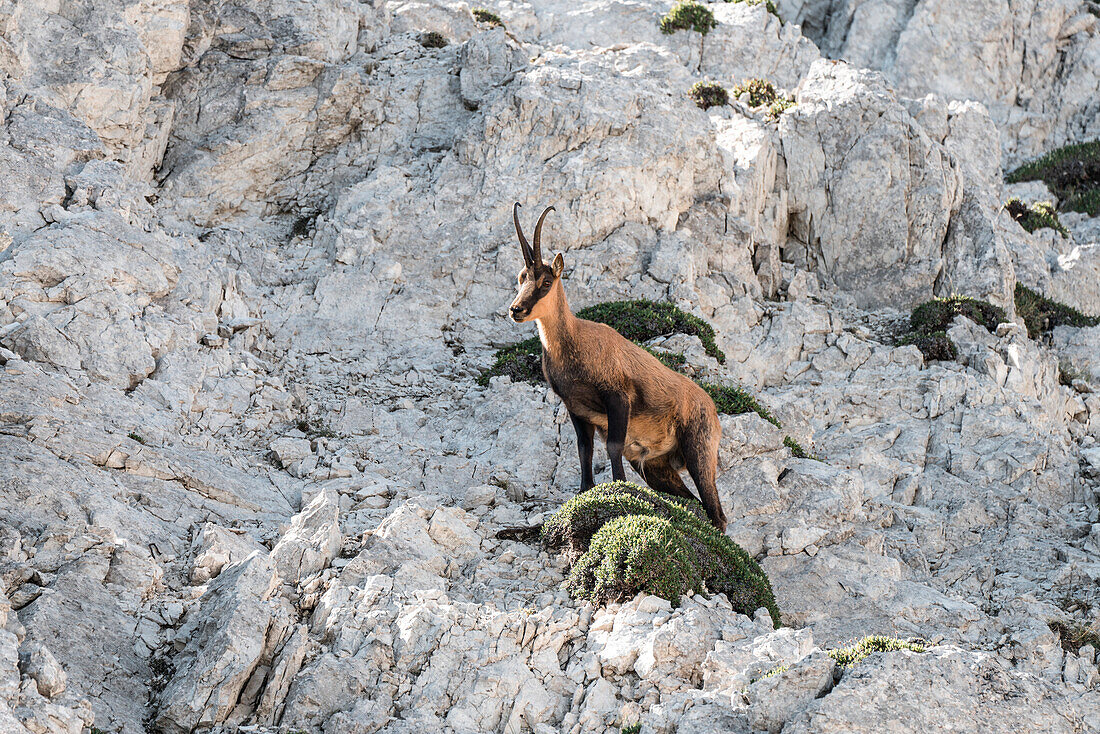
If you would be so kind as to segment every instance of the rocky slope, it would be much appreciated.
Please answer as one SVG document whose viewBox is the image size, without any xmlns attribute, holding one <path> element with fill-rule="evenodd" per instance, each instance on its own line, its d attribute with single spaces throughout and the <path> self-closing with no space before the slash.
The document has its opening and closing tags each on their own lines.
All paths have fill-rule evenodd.
<svg viewBox="0 0 1100 734">
<path fill-rule="evenodd" d="M 1062 215 L 1071 236 L 1024 231 L 1004 212 L 1004 165 L 1100 133 L 1100 32 L 1092 0 L 982 2 L 960 7 L 936 1 L 777 2 L 779 19 L 762 4 L 714 3 L 712 31 L 660 33 L 663 0 L 495 2 L 504 27 L 477 21 L 464 3 L 432 0 L 0 0 L 0 729 L 6 732 L 557 732 L 788 731 L 1091 731 L 1100 730 L 1097 651 L 1064 630 L 1100 625 L 1100 395 L 1100 329 L 1064 326 L 1039 339 L 1011 320 L 990 331 L 962 317 L 948 328 L 958 358 L 934 362 L 894 340 L 911 307 L 936 295 L 969 294 L 1014 312 L 1017 281 L 1089 313 L 1100 314 L 1100 221 L 1081 214 Z M 516 199 L 528 216 L 553 203 L 544 240 L 567 258 L 567 290 L 575 307 L 621 298 L 670 300 L 714 325 L 726 364 L 710 359 L 695 337 L 671 336 L 658 345 L 684 352 L 695 374 L 748 387 L 784 423 L 782 431 L 753 413 L 723 417 L 720 490 L 734 539 L 759 559 L 772 580 L 786 627 L 735 613 L 723 596 L 692 598 L 676 609 L 654 596 L 596 609 L 564 593 L 564 561 L 499 531 L 534 524 L 572 495 L 578 478 L 572 427 L 546 387 L 496 378 L 486 389 L 475 382 L 497 347 L 532 335 L 504 318 L 520 259 L 509 217 Z M 731 87 L 746 77 L 768 77 L 798 103 L 777 117 L 743 103 L 699 110 L 685 94 L 701 78 Z M 823 650 L 872 633 L 926 639 L 929 651 L 880 653 L 843 672 Z M 782 439 L 789 433 L 822 460 L 794 458 Z M 1009 187 L 1028 200 L 1050 196 L 1035 182 Z"/>
</svg>

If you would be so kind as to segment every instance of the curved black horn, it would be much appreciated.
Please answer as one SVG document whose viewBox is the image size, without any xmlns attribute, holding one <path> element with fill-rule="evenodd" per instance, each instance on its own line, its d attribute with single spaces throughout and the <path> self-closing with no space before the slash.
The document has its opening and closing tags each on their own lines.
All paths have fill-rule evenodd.
<svg viewBox="0 0 1100 734">
<path fill-rule="evenodd" d="M 551 206 L 545 209 L 538 219 L 534 233 L 534 239 L 533 258 L 535 263 L 542 264 L 541 251 L 541 233 L 544 220 L 548 212 L 556 210 Z"/>
<path fill-rule="evenodd" d="M 520 203 L 515 201 L 513 211 L 513 219 L 516 231 L 520 244 L 525 264 L 529 266 L 533 264 L 533 257 L 530 245 L 527 240 L 522 231 L 518 215 L 518 211 L 520 207 Z"/>
</svg>

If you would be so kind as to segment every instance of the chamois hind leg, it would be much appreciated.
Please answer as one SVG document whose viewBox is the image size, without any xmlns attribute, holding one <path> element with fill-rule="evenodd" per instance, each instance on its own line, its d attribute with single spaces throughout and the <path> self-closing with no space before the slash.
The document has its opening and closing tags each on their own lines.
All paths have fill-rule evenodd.
<svg viewBox="0 0 1100 734">
<path fill-rule="evenodd" d="M 681 479 L 679 472 L 673 469 L 665 456 L 645 463 L 638 461 L 630 461 L 637 473 L 643 478 L 648 486 L 656 491 L 675 496 L 694 499 L 693 495 Z"/>
<path fill-rule="evenodd" d="M 695 421 L 683 428 L 680 435 L 681 453 L 686 467 L 689 471 L 708 516 L 715 527 L 724 532 L 728 523 L 719 499 L 716 486 L 718 449 L 720 429 L 712 427 L 705 414 L 700 414 Z"/>
</svg>

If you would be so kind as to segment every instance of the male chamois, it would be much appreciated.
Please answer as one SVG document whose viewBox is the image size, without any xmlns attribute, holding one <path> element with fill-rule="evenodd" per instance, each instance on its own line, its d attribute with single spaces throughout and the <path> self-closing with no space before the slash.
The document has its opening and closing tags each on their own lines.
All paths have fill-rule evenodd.
<svg viewBox="0 0 1100 734">
<path fill-rule="evenodd" d="M 565 260 L 559 252 L 548 267 L 541 259 L 541 231 L 545 217 L 554 207 L 544 210 L 535 226 L 532 249 L 520 227 L 517 202 L 512 212 L 525 266 L 518 275 L 518 293 L 510 307 L 511 318 L 518 323 L 536 320 L 542 348 L 542 367 L 545 379 L 567 408 L 577 435 L 582 492 L 593 486 L 593 433 L 598 430 L 606 445 L 615 480 L 624 480 L 623 456 L 651 488 L 681 497 L 693 497 L 679 475 L 686 466 L 712 523 L 724 532 L 727 522 L 716 490 L 717 458 L 721 428 L 713 401 L 696 383 L 664 366 L 659 360 L 606 325 L 578 318 L 570 311 L 561 280 Z"/>
</svg>

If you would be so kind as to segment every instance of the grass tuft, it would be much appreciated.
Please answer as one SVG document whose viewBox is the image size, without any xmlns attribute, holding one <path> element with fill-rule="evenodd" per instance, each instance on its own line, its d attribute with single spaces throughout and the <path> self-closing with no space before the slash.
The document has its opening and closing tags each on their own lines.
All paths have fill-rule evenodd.
<svg viewBox="0 0 1100 734">
<path fill-rule="evenodd" d="M 1093 647 L 1096 651 L 1100 653 L 1100 629 L 1095 625 L 1087 625 L 1076 622 L 1068 622 L 1054 619 L 1047 624 L 1053 633 L 1058 635 L 1061 646 L 1068 652 L 1077 653 L 1081 647 L 1088 645 Z"/>
<path fill-rule="evenodd" d="M 1049 228 L 1055 230 L 1064 238 L 1069 238 L 1069 232 L 1060 221 L 1053 205 L 1045 202 L 1039 202 L 1028 205 L 1018 198 L 1011 198 L 1005 204 L 1005 208 L 1009 215 L 1028 232 L 1032 233 L 1041 228 Z"/>
<path fill-rule="evenodd" d="M 640 721 L 629 724 L 626 724 L 622 726 L 620 730 L 620 734 L 640 734 L 642 725 Z"/>
<path fill-rule="evenodd" d="M 1029 336 L 1034 339 L 1058 326 L 1089 327 L 1100 325 L 1100 318 L 1085 314 L 1071 307 L 1048 298 L 1017 282 L 1014 297 L 1017 314 L 1024 320 Z"/>
<path fill-rule="evenodd" d="M 1100 139 L 1089 142 L 1071 145 L 1055 150 L 1017 168 L 1005 177 L 1008 184 L 1041 179 L 1060 200 L 1059 210 L 1085 212 L 1091 216 L 1100 216 Z"/>
<path fill-rule="evenodd" d="M 129 432 L 127 435 L 130 439 L 135 441 L 140 444 L 145 445 L 146 443 L 146 439 L 140 435 L 135 432 Z"/>
<path fill-rule="evenodd" d="M 682 0 L 659 20 L 659 27 L 662 33 L 671 34 L 679 30 L 693 30 L 704 35 L 717 26 L 717 22 L 711 10 L 705 6 L 691 0 Z"/>
<path fill-rule="evenodd" d="M 696 104 L 700 108 L 705 110 L 715 106 L 723 106 L 728 104 L 729 96 L 725 88 L 715 82 L 699 81 L 694 84 L 689 90 L 688 95 Z"/>
<path fill-rule="evenodd" d="M 769 116 L 777 120 L 783 113 L 792 108 L 797 104 L 793 98 L 785 96 L 781 96 L 769 106 Z"/>
<path fill-rule="evenodd" d="M 767 105 L 769 109 L 769 117 L 778 118 L 782 113 L 796 104 L 792 98 L 779 94 L 774 85 L 768 80 L 758 78 L 747 79 L 731 90 L 732 97 L 739 99 L 743 94 L 749 94 L 748 105 L 753 109 Z"/>
<path fill-rule="evenodd" d="M 780 616 L 768 578 L 754 558 L 710 524 L 698 500 L 667 497 L 648 488 L 622 481 L 602 484 L 569 500 L 543 525 L 543 541 L 548 548 L 563 550 L 572 565 L 567 585 L 572 597 L 600 604 L 630 598 L 640 592 L 658 595 L 678 606 L 683 595 L 725 593 L 736 611 L 750 616 L 761 606 L 767 608 L 778 628 Z"/>
</svg>

